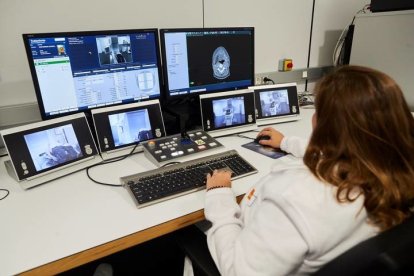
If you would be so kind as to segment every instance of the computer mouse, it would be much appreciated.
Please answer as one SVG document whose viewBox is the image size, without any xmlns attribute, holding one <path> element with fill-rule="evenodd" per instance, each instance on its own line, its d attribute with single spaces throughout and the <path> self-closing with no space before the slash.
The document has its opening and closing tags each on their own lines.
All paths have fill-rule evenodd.
<svg viewBox="0 0 414 276">
<path fill-rule="evenodd" d="M 267 135 L 262 135 L 257 137 L 254 139 L 255 144 L 256 143 L 259 143 L 260 140 L 270 140 L 271 137 Z"/>
</svg>

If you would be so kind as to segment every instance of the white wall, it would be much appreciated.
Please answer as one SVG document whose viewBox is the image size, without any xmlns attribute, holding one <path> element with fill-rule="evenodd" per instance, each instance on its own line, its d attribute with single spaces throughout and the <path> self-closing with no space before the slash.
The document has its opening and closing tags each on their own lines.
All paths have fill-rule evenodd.
<svg viewBox="0 0 414 276">
<path fill-rule="evenodd" d="M 350 24 L 355 14 L 367 4 L 371 2 L 370 0 L 348 0 L 344 1 L 338 0 L 316 0 L 314 18 L 312 39 L 310 61 L 309 67 L 329 66 L 333 65 L 332 56 L 335 45 L 343 29 Z"/>
<path fill-rule="evenodd" d="M 409 11 L 389 12 L 385 12 L 363 15 L 358 16 L 355 21 L 355 30 L 354 32 L 350 63 L 359 65 L 368 66 L 384 72 L 391 76 L 400 86 L 409 105 L 411 110 L 414 111 L 414 81 L 413 77 L 414 67 L 414 37 L 413 33 L 414 21 L 414 11 Z"/>
<path fill-rule="evenodd" d="M 288 0 L 284 1 L 266 0 L 253 1 L 241 0 L 207 0 L 205 3 L 205 27 L 232 26 L 255 26 L 255 73 L 277 71 L 279 59 L 288 58 L 292 58 L 296 68 L 306 68 L 309 42 L 309 33 L 311 21 L 312 9 L 312 1 L 308 0 Z"/>
<path fill-rule="evenodd" d="M 0 77 L 3 82 L 11 82 L 31 79 L 30 73 L 21 35 L 24 33 L 45 32 L 99 30 L 174 27 L 202 27 L 202 0 L 179 0 L 169 1 L 157 0 L 145 1 L 127 0 L 119 1 L 97 0 L 73 0 L 64 2 L 53 0 L 0 0 L 0 32 L 2 40 L 0 44 Z"/>
<path fill-rule="evenodd" d="M 225 0 L 178 0 L 170 1 L 160 0 L 142 1 L 126 0 L 122 1 L 94 0 L 73 0 L 66 2 L 51 0 L 0 0 L 0 88 L 0 106 L 24 103 L 31 103 L 36 101 L 27 59 L 21 35 L 25 33 L 117 29 L 140 28 L 152 28 L 203 27 L 203 2 L 205 27 L 226 26 L 254 26 L 256 34 L 255 57 L 256 73 L 276 71 L 278 60 L 282 58 L 293 58 L 294 68 L 304 68 L 307 64 L 312 6 L 312 0 Z M 330 65 L 333 46 L 341 31 L 351 20 L 354 14 L 369 0 L 316 0 L 310 67 Z"/>
</svg>

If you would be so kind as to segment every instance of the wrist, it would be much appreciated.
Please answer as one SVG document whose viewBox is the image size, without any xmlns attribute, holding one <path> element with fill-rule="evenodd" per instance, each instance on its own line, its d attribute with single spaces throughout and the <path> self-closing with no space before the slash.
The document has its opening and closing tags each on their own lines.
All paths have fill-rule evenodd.
<svg viewBox="0 0 414 276">
<path fill-rule="evenodd" d="M 214 189 L 225 188 L 231 188 L 228 186 L 220 185 L 218 186 L 212 186 L 207 188 L 206 190 L 207 192 Z"/>
</svg>

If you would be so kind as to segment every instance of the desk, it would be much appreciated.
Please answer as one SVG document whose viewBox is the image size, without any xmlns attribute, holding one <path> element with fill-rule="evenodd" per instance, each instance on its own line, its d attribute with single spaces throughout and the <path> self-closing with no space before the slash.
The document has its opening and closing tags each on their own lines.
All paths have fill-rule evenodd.
<svg viewBox="0 0 414 276">
<path fill-rule="evenodd" d="M 200 191 L 166 201 L 140 209 L 137 208 L 133 200 L 125 188 L 98 185 L 88 179 L 84 170 L 25 191 L 15 181 L 9 177 L 4 166 L 4 159 L 0 159 L 0 187 L 10 190 L 9 196 L 0 202 L 0 275 L 12 275 L 21 273 L 31 275 L 46 275 L 59 273 L 114 253 L 174 231 L 204 219 L 203 211 L 205 190 Z M 251 141 L 235 136 L 217 138 L 227 149 L 235 149 L 258 169 L 259 173 L 235 180 L 232 189 L 241 198 L 245 191 L 261 177 L 268 173 L 273 163 L 279 162 L 240 146 Z M 108 183 L 119 183 L 119 177 L 155 168 L 153 164 L 145 158 L 142 152 L 119 162 L 93 168 L 90 174 L 96 179 Z M 307 137 L 311 134 L 311 117 L 314 111 L 310 109 L 301 109 L 302 119 L 295 122 L 278 124 L 274 127 L 286 134 Z M 249 131 L 246 136 L 255 137 L 257 133 Z"/>
</svg>

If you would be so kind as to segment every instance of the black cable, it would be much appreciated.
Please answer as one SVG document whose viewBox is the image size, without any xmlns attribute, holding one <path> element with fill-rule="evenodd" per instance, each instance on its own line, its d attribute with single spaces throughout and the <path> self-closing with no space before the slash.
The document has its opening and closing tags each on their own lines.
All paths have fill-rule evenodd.
<svg viewBox="0 0 414 276">
<path fill-rule="evenodd" d="M 161 166 L 162 167 L 166 167 L 172 165 L 182 163 L 178 161 L 171 161 L 173 162 L 169 162 Z"/>
<path fill-rule="evenodd" d="M 138 145 L 138 142 L 133 148 L 130 153 L 127 154 L 122 156 L 116 157 L 102 161 L 102 162 L 92 165 L 86 168 L 86 173 L 89 179 L 95 183 L 98 184 L 103 185 L 116 187 L 120 187 L 125 186 L 122 184 L 106 183 L 98 181 L 94 179 L 90 176 L 89 170 L 94 167 L 111 163 L 117 162 L 123 160 L 132 155 L 133 155 L 135 150 Z"/>
<path fill-rule="evenodd" d="M 244 138 L 254 140 L 255 138 L 250 137 L 240 134 L 236 134 L 235 136 L 242 138 Z"/>
<path fill-rule="evenodd" d="M 269 81 L 273 83 L 271 84 L 275 84 L 275 82 L 271 79 L 267 77 L 264 77 L 263 80 L 265 82 L 269 82 Z"/>
<path fill-rule="evenodd" d="M 205 28 L 205 13 L 204 4 L 204 0 L 202 0 L 202 14 L 203 28 Z"/>
<path fill-rule="evenodd" d="M 313 28 L 314 18 L 315 4 L 315 0 L 313 0 L 312 9 L 311 21 L 310 32 L 309 44 L 308 51 L 307 68 L 309 68 L 310 64 L 311 48 L 312 38 Z M 305 91 L 307 91 L 308 87 L 308 79 L 306 79 L 305 84 Z"/>
<path fill-rule="evenodd" d="M 0 191 L 3 191 L 7 193 L 2 197 L 0 199 L 1 200 L 5 199 L 10 193 L 10 191 L 6 189 L 0 189 Z"/>
</svg>

